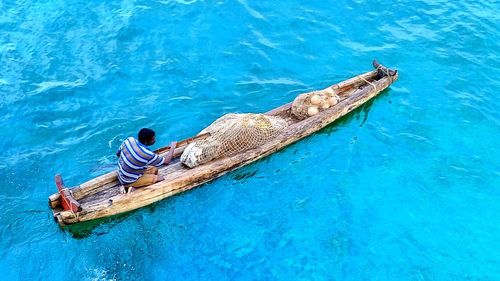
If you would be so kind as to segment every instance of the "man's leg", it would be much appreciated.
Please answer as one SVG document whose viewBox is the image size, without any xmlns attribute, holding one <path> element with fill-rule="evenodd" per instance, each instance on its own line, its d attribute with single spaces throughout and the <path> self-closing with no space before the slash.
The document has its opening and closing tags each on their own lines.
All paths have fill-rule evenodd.
<svg viewBox="0 0 500 281">
<path fill-rule="evenodd" d="M 157 175 L 158 173 L 158 168 L 157 168 L 153 166 L 149 166 L 144 172 L 144 174 L 136 181 L 129 185 L 125 186 L 125 189 L 129 191 L 127 192 L 133 191 L 132 188 L 137 188 L 147 186 L 155 183 L 161 181 L 165 180 L 164 179 L 161 175 Z"/>
<path fill-rule="evenodd" d="M 145 173 L 137 180 L 131 184 L 127 185 L 128 188 L 133 187 L 135 188 L 147 186 L 156 183 L 158 180 L 158 176 L 154 174 L 147 174 Z"/>
<path fill-rule="evenodd" d="M 152 174 L 157 175 L 159 170 L 158 169 L 157 167 L 152 166 L 148 166 L 145 172 L 143 173 L 146 174 Z"/>
<path fill-rule="evenodd" d="M 159 182 L 164 180 L 163 176 L 159 175 L 158 174 L 159 170 L 158 168 L 153 166 L 150 166 L 146 169 L 145 174 L 151 174 L 158 175 L 157 180 L 156 178 L 156 182 Z"/>
</svg>

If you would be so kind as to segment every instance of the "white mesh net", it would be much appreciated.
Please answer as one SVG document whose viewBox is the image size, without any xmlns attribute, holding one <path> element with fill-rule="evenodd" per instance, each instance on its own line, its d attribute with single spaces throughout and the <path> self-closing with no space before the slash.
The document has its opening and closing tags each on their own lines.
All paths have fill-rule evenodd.
<svg viewBox="0 0 500 281">
<path fill-rule="evenodd" d="M 337 104 L 340 100 L 339 96 L 335 92 L 332 88 L 328 88 L 320 91 L 315 91 L 299 95 L 295 99 L 292 104 L 291 113 L 296 117 L 302 120 L 308 117 L 313 116 Z"/>
<path fill-rule="evenodd" d="M 286 128 L 288 124 L 284 119 L 274 116 L 269 116 L 262 114 L 226 114 L 215 121 L 208 127 L 198 134 L 210 133 L 210 136 L 205 139 L 189 144 L 186 148 L 181 156 L 180 161 L 189 167 L 194 167 L 220 157 L 233 155 L 256 147 L 265 143 L 279 134 Z"/>
</svg>

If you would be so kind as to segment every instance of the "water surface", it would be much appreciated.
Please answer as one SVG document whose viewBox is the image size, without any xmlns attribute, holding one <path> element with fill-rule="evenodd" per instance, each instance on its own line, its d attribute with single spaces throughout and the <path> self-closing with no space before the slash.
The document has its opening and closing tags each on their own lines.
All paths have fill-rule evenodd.
<svg viewBox="0 0 500 281">
<path fill-rule="evenodd" d="M 2 176 L 0 180 L 0 270 L 2 279 L 101 280 L 355 280 L 500 280 L 499 132 L 500 22 L 498 1 L 270 1 L 125 1 L 109 3 L 98 1 L 7 1 L 0 1 L 0 151 Z M 400 70 L 400 78 L 388 91 L 341 121 L 273 155 L 194 190 L 102 224 L 78 236 L 55 226 L 47 205 L 47 196 L 54 192 L 53 175 L 60 172 L 68 185 L 76 185 L 111 169 L 119 143 L 142 127 L 155 128 L 159 145 L 192 136 L 221 115 L 232 112 L 263 112 L 290 101 L 299 93 L 323 87 L 369 70 L 372 58 Z"/>
</svg>

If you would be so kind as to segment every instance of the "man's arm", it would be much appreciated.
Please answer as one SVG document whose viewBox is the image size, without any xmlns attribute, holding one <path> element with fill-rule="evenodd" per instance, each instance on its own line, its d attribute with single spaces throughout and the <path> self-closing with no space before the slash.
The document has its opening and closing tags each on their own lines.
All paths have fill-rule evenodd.
<svg viewBox="0 0 500 281">
<path fill-rule="evenodd" d="M 147 165 L 150 165 L 158 167 L 164 165 L 168 165 L 171 160 L 172 160 L 173 156 L 176 147 L 177 141 L 176 143 L 175 141 L 170 144 L 170 149 L 165 157 L 161 156 L 160 155 L 155 153 L 154 157 L 153 157 Z"/>
<path fill-rule="evenodd" d="M 170 145 L 170 149 L 166 157 L 165 158 L 164 165 L 168 165 L 168 163 L 172 160 L 173 156 L 177 143 L 176 141 L 172 141 Z"/>
</svg>

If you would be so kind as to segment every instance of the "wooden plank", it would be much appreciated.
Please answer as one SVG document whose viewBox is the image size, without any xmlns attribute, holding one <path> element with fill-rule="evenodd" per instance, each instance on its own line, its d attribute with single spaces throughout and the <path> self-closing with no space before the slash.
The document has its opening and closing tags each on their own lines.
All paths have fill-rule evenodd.
<svg viewBox="0 0 500 281">
<path fill-rule="evenodd" d="M 117 181 L 114 181 L 101 186 L 97 189 L 94 189 L 92 193 L 86 196 L 79 199 L 80 204 L 82 204 L 82 208 L 85 208 L 85 204 L 96 200 L 100 200 L 99 198 L 108 190 L 115 190 L 119 192 L 121 184 Z"/>
<path fill-rule="evenodd" d="M 348 79 L 336 84 L 329 87 L 327 89 L 329 88 L 335 91 L 343 91 L 348 89 L 349 88 L 357 87 L 371 80 L 376 77 L 377 73 L 378 74 L 377 70 L 373 70 L 349 79 Z"/>
<path fill-rule="evenodd" d="M 73 196 L 74 196 L 76 200 L 78 200 L 93 193 L 98 191 L 98 189 L 104 185 L 105 185 L 112 182 L 117 181 L 117 175 L 118 175 L 117 171 L 113 171 L 88 181 L 72 189 Z"/>
<path fill-rule="evenodd" d="M 61 195 L 58 193 L 56 193 L 49 196 L 49 206 L 53 209 L 61 205 Z"/>
</svg>

